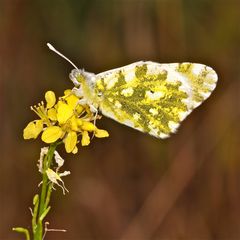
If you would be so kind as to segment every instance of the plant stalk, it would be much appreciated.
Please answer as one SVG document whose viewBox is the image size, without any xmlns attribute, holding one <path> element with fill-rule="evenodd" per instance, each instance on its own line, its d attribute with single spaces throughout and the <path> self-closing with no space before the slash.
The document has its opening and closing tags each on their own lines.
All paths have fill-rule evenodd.
<svg viewBox="0 0 240 240">
<path fill-rule="evenodd" d="M 54 154 L 54 152 L 58 144 L 56 143 L 52 143 L 54 144 L 51 144 L 46 155 L 43 160 L 42 178 L 42 182 L 41 191 L 39 202 L 35 202 L 34 212 L 32 222 L 33 239 L 36 240 L 42 240 L 43 236 L 43 220 L 49 212 L 50 208 L 49 204 L 52 191 L 52 183 L 48 184 L 48 178 L 46 172 L 47 169 L 50 168 Z"/>
</svg>

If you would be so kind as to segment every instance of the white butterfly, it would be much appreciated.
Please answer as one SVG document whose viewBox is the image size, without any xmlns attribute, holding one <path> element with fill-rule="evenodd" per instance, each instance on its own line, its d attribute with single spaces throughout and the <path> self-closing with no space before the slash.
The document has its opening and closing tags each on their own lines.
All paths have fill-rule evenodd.
<svg viewBox="0 0 240 240">
<path fill-rule="evenodd" d="M 70 62 L 76 68 L 70 73 L 70 78 L 73 82 L 75 86 L 73 90 L 78 96 L 82 98 L 81 103 L 88 104 L 93 111 L 101 110 L 102 114 L 128 126 L 143 132 L 146 132 L 156 137 L 163 138 L 167 137 L 178 128 L 180 122 L 205 100 L 210 96 L 211 92 L 215 89 L 217 81 L 217 73 L 211 68 L 202 64 L 185 62 L 183 63 L 174 63 L 162 64 L 149 61 L 141 61 L 97 74 L 87 72 L 78 68 L 68 59 L 49 44 L 49 48 Z"/>
</svg>

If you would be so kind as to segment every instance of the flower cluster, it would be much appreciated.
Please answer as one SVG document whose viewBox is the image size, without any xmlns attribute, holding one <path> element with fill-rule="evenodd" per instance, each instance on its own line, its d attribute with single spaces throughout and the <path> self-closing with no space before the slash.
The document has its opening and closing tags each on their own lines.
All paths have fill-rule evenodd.
<svg viewBox="0 0 240 240">
<path fill-rule="evenodd" d="M 98 129 L 95 124 L 95 120 L 101 117 L 95 115 L 90 111 L 90 107 L 87 105 L 79 105 L 79 98 L 70 90 L 66 90 L 63 97 L 61 97 L 57 102 L 55 94 L 53 91 L 47 91 L 45 95 L 46 105 L 43 101 L 36 106 L 30 108 L 38 115 L 40 119 L 32 121 L 28 124 L 24 130 L 23 135 L 24 139 L 36 139 L 42 131 L 41 139 L 44 142 L 49 144 L 58 141 L 63 141 L 67 153 L 77 153 L 78 150 L 77 145 L 79 141 L 79 138 L 81 138 L 81 145 L 86 146 L 90 144 L 90 133 L 94 136 L 99 138 L 108 137 L 109 135 L 106 130 Z"/>
</svg>

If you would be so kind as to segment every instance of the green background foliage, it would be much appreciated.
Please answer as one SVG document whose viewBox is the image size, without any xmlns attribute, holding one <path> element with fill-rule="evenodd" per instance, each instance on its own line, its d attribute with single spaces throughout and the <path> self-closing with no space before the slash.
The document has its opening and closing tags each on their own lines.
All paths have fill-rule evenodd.
<svg viewBox="0 0 240 240">
<path fill-rule="evenodd" d="M 60 188 L 54 193 L 51 212 L 48 219 L 51 228 L 67 229 L 67 233 L 48 233 L 47 239 L 99 239 L 110 240 L 124 237 L 129 240 L 138 239 L 239 239 L 240 205 L 239 101 L 240 61 L 240 5 L 239 1 L 211 0 L 76 0 L 33 0 L 1 0 L 0 5 L 0 72 L 1 90 L 0 98 L 1 124 L 0 199 L 1 203 L 0 232 L 0 239 L 22 239 L 21 235 L 11 232 L 13 226 L 30 226 L 31 215 L 28 209 L 40 178 L 36 165 L 40 149 L 44 144 L 39 141 L 23 141 L 22 130 L 29 121 L 35 119 L 34 113 L 29 110 L 29 106 L 41 101 L 46 90 L 53 90 L 60 95 L 66 88 L 73 88 L 68 76 L 72 68 L 69 64 L 49 50 L 46 46 L 46 42 L 50 42 L 81 68 L 97 73 L 141 60 L 150 60 L 162 63 L 187 61 L 204 63 L 214 68 L 219 76 L 218 85 L 211 97 L 184 121 L 177 134 L 166 140 L 159 140 L 124 126 L 105 118 L 99 122 L 100 127 L 108 130 L 111 137 L 107 139 L 95 140 L 88 148 L 80 148 L 77 155 L 62 154 L 67 161 L 65 168 L 71 171 L 71 175 L 65 178 L 65 183 L 70 193 L 63 197 Z"/>
</svg>

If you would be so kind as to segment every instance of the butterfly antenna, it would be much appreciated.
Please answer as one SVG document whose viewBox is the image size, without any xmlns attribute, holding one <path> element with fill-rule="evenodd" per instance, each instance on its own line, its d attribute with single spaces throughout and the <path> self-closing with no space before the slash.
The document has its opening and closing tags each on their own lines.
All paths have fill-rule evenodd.
<svg viewBox="0 0 240 240">
<path fill-rule="evenodd" d="M 79 70 L 77 66 L 69 59 L 57 50 L 49 43 L 47 43 L 48 48 L 63 58 L 67 61 L 75 68 L 78 70 Z"/>
</svg>

